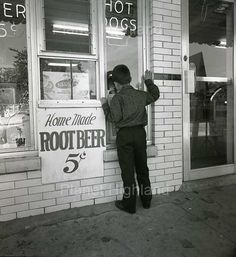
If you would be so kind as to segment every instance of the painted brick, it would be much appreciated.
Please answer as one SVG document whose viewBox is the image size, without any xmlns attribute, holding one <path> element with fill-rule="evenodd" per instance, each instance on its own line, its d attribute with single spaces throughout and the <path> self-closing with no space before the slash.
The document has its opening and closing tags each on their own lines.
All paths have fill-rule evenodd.
<svg viewBox="0 0 236 257">
<path fill-rule="evenodd" d="M 27 188 L 21 188 L 23 189 L 18 189 L 3 191 L 0 192 L 0 199 L 8 198 L 17 196 L 26 195 L 28 194 L 28 192 Z"/>
<path fill-rule="evenodd" d="M 83 180 L 81 180 L 81 186 L 86 186 L 99 184 L 103 183 L 103 177 L 98 177 L 100 178 L 95 178 Z"/>
<path fill-rule="evenodd" d="M 159 138 L 158 141 L 159 144 L 172 143 L 173 141 L 173 139 L 171 138 Z"/>
<path fill-rule="evenodd" d="M 48 207 L 45 208 L 45 213 L 50 213 L 63 210 L 68 209 L 70 208 L 70 204 L 63 204 L 65 205 L 60 205 Z"/>
<path fill-rule="evenodd" d="M 12 214 L 0 215 L 0 222 L 3 222 L 11 220 L 16 219 L 16 213 L 10 213 Z"/>
<path fill-rule="evenodd" d="M 164 42 L 163 45 L 164 43 L 164 48 L 175 49 L 180 49 L 181 45 L 178 43 L 174 43 Z"/>
<path fill-rule="evenodd" d="M 0 191 L 2 191 L 10 189 L 14 189 L 14 182 L 6 182 L 4 183 L 0 183 Z"/>
<path fill-rule="evenodd" d="M 37 186 L 35 187 L 29 188 L 29 194 L 43 193 L 44 192 L 53 191 L 55 190 L 55 186 L 54 184 L 50 184 L 48 185 Z"/>
<path fill-rule="evenodd" d="M 21 211 L 28 210 L 28 204 L 26 203 L 22 204 L 14 205 L 11 206 L 3 207 L 1 209 L 1 214 L 16 213 L 16 212 Z"/>
<path fill-rule="evenodd" d="M 164 68 L 156 67 L 152 68 L 154 71 L 154 73 L 163 73 L 164 72 Z"/>
<path fill-rule="evenodd" d="M 173 154 L 173 150 L 160 150 L 162 151 L 158 151 L 158 156 L 163 156 L 172 155 Z"/>
<path fill-rule="evenodd" d="M 172 0 L 172 3 L 175 4 L 179 4 L 180 5 L 181 4 L 181 0 Z"/>
<path fill-rule="evenodd" d="M 179 61 L 180 63 L 180 56 L 173 56 L 165 55 L 164 58 L 165 62 L 166 61 L 178 62 Z"/>
<path fill-rule="evenodd" d="M 165 148 L 167 149 L 171 149 L 180 148 L 182 147 L 182 144 L 180 143 L 172 143 L 170 144 L 165 144 Z"/>
<path fill-rule="evenodd" d="M 153 39 L 155 43 L 155 40 L 163 42 L 163 41 L 166 42 L 171 42 L 172 41 L 172 37 L 168 35 L 155 35 L 154 34 Z"/>
<path fill-rule="evenodd" d="M 168 186 L 172 186 L 181 185 L 182 183 L 182 179 L 179 179 L 175 180 L 167 181 L 166 184 Z"/>
<path fill-rule="evenodd" d="M 157 177 L 155 176 L 160 176 L 164 175 L 164 169 L 162 170 L 157 170 L 149 171 L 149 173 L 150 177 L 154 176 Z"/>
<path fill-rule="evenodd" d="M 0 183 L 5 182 L 10 182 L 14 181 L 23 180 L 27 179 L 26 173 L 15 173 L 17 174 L 13 174 L 1 175 L 0 178 Z M 1 183 L 0 185 L 1 187 Z"/>
<path fill-rule="evenodd" d="M 174 23 L 179 24 L 181 23 L 181 19 L 180 18 L 172 17 L 163 16 L 163 21 L 166 22 Z"/>
<path fill-rule="evenodd" d="M 18 188 L 29 187 L 42 185 L 42 181 L 41 178 L 36 178 L 38 179 L 29 179 L 21 181 L 16 181 L 15 184 L 15 188 Z"/>
<path fill-rule="evenodd" d="M 104 171 L 104 176 L 109 176 L 117 174 L 116 173 L 116 169 L 108 169 Z"/>
<path fill-rule="evenodd" d="M 105 183 L 107 184 L 102 184 L 93 186 L 93 192 L 108 190 L 111 190 L 116 188 L 116 187 L 115 183 Z"/>
<path fill-rule="evenodd" d="M 175 168 L 171 168 L 165 169 L 165 174 L 169 174 L 182 173 L 182 167 L 173 167 Z"/>
<path fill-rule="evenodd" d="M 156 14 L 170 16 L 172 15 L 171 10 L 160 8 L 158 8 L 154 7 L 153 10 L 154 13 Z"/>
<path fill-rule="evenodd" d="M 171 118 L 173 119 L 167 118 L 169 119 L 165 119 L 165 124 L 182 124 L 182 120 L 179 118 Z"/>
<path fill-rule="evenodd" d="M 14 198 L 6 198 L 8 199 L 4 199 L 0 200 L 0 207 L 9 206 L 10 205 L 14 205 Z"/>
<path fill-rule="evenodd" d="M 182 136 L 182 131 L 166 131 L 165 133 L 165 137 L 171 137 Z"/>
<path fill-rule="evenodd" d="M 56 198 L 68 196 L 69 192 L 69 190 L 68 189 L 64 189 L 64 190 L 55 191 L 51 192 L 44 192 L 43 194 L 43 198 L 44 200 Z"/>
<path fill-rule="evenodd" d="M 81 183 L 80 180 L 76 180 L 78 181 L 71 181 L 56 183 L 56 190 L 62 190 L 66 189 L 77 188 L 81 187 Z"/>
<path fill-rule="evenodd" d="M 174 36 L 177 37 L 181 37 L 181 31 L 169 29 L 164 29 L 164 35 Z"/>
<path fill-rule="evenodd" d="M 183 174 L 181 173 L 176 173 L 178 174 L 174 174 L 174 179 L 176 180 L 177 179 L 181 179 L 182 181 L 183 177 Z"/>
<path fill-rule="evenodd" d="M 79 195 L 72 195 L 74 196 L 69 196 L 57 198 L 57 203 L 58 205 L 63 204 L 74 202 L 80 201 L 81 200 L 81 196 Z"/>
<path fill-rule="evenodd" d="M 182 155 L 170 155 L 172 156 L 167 156 L 165 157 L 165 161 L 168 162 L 173 161 L 182 160 Z"/>
<path fill-rule="evenodd" d="M 153 56 L 153 60 L 163 60 L 164 56 L 159 54 L 154 54 Z"/>
<path fill-rule="evenodd" d="M 115 176 L 110 176 L 104 177 L 104 183 L 115 182 L 117 182 L 121 180 L 121 179 L 120 175 L 113 175 Z"/>
<path fill-rule="evenodd" d="M 104 191 L 96 191 L 98 192 L 93 192 L 86 194 L 82 194 L 81 199 L 83 200 L 81 201 L 88 200 L 96 198 L 104 197 L 105 195 L 104 196 Z"/>
<path fill-rule="evenodd" d="M 172 67 L 172 63 L 171 62 L 159 61 L 154 61 L 154 65 L 156 66 L 163 67 Z"/>
<path fill-rule="evenodd" d="M 181 68 L 181 63 L 179 62 L 173 62 L 172 65 L 173 68 Z"/>
<path fill-rule="evenodd" d="M 173 175 L 170 174 L 170 175 L 157 176 L 156 178 L 156 182 L 161 182 L 168 181 L 173 179 Z"/>
<path fill-rule="evenodd" d="M 92 205 L 94 204 L 94 200 L 89 200 L 85 201 L 75 202 L 71 203 L 71 208 L 80 207 L 82 207 Z"/>
<path fill-rule="evenodd" d="M 181 43 L 181 37 L 173 37 L 172 40 L 172 42 L 177 43 Z M 181 66 L 181 65 L 180 64 L 180 66 Z"/>
<path fill-rule="evenodd" d="M 161 54 L 165 55 L 166 54 L 170 54 L 170 56 L 172 52 L 171 49 L 157 48 L 153 48 L 155 49 L 152 49 L 153 54 Z"/>
<path fill-rule="evenodd" d="M 173 17 L 177 17 L 180 18 L 181 16 L 181 12 L 179 11 L 172 11 L 172 15 Z"/>
<path fill-rule="evenodd" d="M 182 160 L 180 161 L 174 161 L 174 167 L 178 167 L 182 166 Z"/>
<path fill-rule="evenodd" d="M 79 195 L 93 192 L 93 187 L 92 185 L 90 186 L 81 187 L 77 188 L 73 188 L 69 189 L 69 195 Z"/>
<path fill-rule="evenodd" d="M 30 210 L 25 211 L 17 212 L 17 218 L 20 218 L 32 216 L 44 214 L 44 209 L 42 208 L 38 209 Z"/>
<path fill-rule="evenodd" d="M 27 203 L 31 202 L 38 201 L 42 200 L 42 194 L 32 194 L 34 195 L 19 196 L 15 197 L 15 200 L 16 204 Z"/>
<path fill-rule="evenodd" d="M 154 21 L 163 21 L 162 17 L 164 16 L 156 14 L 155 14 L 154 13 L 152 17 Z"/>
<path fill-rule="evenodd" d="M 119 163 L 117 162 L 106 162 L 104 165 L 104 169 L 108 169 L 117 168 L 119 167 Z"/>
<path fill-rule="evenodd" d="M 156 126 L 155 127 L 155 131 L 165 131 L 172 130 L 172 125 L 159 125 L 161 126 L 158 125 Z"/>
<path fill-rule="evenodd" d="M 29 203 L 30 209 L 36 209 L 50 206 L 55 205 L 56 205 L 56 200 L 54 199 L 48 199 L 50 200 L 45 200 L 34 202 Z"/>
<path fill-rule="evenodd" d="M 42 172 L 40 171 L 29 171 L 31 172 L 27 172 L 27 175 L 28 179 L 39 178 L 43 177 L 42 176 Z"/>
<path fill-rule="evenodd" d="M 116 196 L 109 196 L 111 197 L 107 197 L 95 199 L 95 204 L 100 204 L 112 202 L 116 200 Z"/>
<path fill-rule="evenodd" d="M 159 125 L 164 125 L 164 119 L 155 119 L 157 118 L 153 119 L 154 122 Z"/>
<path fill-rule="evenodd" d="M 178 5 L 166 3 L 158 1 L 159 2 L 154 1 L 156 2 L 153 2 L 153 7 L 156 8 L 161 8 L 165 9 L 170 10 L 180 11 L 180 6 Z"/>
<path fill-rule="evenodd" d="M 161 169 L 172 168 L 174 166 L 173 162 L 167 162 L 163 163 L 157 163 L 156 165 L 156 169 Z M 165 172 L 165 174 L 169 174 L 167 173 Z"/>
<path fill-rule="evenodd" d="M 154 164 L 164 162 L 164 158 L 162 157 L 156 157 L 152 158 L 148 158 L 147 162 L 149 166 L 149 164 Z"/>
<path fill-rule="evenodd" d="M 152 183 L 151 185 L 152 189 L 156 188 L 154 189 L 161 188 L 165 187 L 165 182 L 154 182 L 156 183 Z"/>
<path fill-rule="evenodd" d="M 181 31 L 181 25 L 177 24 L 171 24 L 171 26 L 172 30 L 176 30 Z"/>
<path fill-rule="evenodd" d="M 153 26 L 155 27 L 167 29 L 171 29 L 172 28 L 172 24 L 167 22 L 153 21 Z"/>
</svg>

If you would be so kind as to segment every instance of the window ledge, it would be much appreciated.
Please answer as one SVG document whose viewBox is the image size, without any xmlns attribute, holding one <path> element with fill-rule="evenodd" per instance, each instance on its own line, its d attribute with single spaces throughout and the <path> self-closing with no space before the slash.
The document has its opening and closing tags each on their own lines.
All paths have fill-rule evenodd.
<svg viewBox="0 0 236 257">
<path fill-rule="evenodd" d="M 7 158 L 0 160 L 0 175 L 3 174 L 16 173 L 29 171 L 33 171 L 40 170 L 41 168 L 41 162 L 40 157 L 34 156 L 35 157 L 31 156 L 32 157 L 23 157 Z"/>
<path fill-rule="evenodd" d="M 105 150 L 103 154 L 103 158 L 104 162 L 107 162 L 118 161 L 117 150 L 115 149 L 108 149 L 106 150 Z M 148 145 L 150 146 L 147 146 L 147 156 L 148 158 L 152 157 L 156 157 L 157 155 L 157 147 L 152 145 Z"/>
</svg>

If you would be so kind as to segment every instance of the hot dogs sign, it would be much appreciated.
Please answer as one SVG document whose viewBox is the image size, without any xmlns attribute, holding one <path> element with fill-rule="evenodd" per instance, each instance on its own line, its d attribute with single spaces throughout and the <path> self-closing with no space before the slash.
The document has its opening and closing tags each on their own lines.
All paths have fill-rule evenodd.
<svg viewBox="0 0 236 257">
<path fill-rule="evenodd" d="M 106 138 L 105 131 L 105 124 L 102 110 L 97 108 L 86 109 L 82 108 L 72 109 L 73 108 L 63 109 L 38 109 L 39 133 L 39 154 L 42 159 L 42 177 L 43 183 L 49 183 L 95 177 L 103 176 L 103 152 L 105 149 Z"/>
</svg>

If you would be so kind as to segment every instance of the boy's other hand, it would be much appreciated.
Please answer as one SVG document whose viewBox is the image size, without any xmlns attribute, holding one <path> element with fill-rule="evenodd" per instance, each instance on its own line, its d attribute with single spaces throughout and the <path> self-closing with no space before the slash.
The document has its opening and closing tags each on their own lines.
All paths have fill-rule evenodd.
<svg viewBox="0 0 236 257">
<path fill-rule="evenodd" d="M 151 71 L 147 70 L 146 69 L 144 76 L 143 77 L 144 81 L 149 79 L 152 80 L 153 80 L 153 75 Z"/>
<path fill-rule="evenodd" d="M 106 102 L 108 102 L 107 98 L 103 97 L 100 99 L 101 105 L 108 103 Z"/>
</svg>

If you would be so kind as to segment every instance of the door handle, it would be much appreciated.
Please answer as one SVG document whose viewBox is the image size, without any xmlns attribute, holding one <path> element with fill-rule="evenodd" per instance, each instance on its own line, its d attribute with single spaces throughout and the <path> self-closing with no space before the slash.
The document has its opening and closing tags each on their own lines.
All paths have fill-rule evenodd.
<svg viewBox="0 0 236 257">
<path fill-rule="evenodd" d="M 196 82 L 195 71 L 193 70 L 186 70 L 184 71 L 185 77 L 185 93 L 189 94 L 191 93 L 195 93 L 195 86 Z"/>
</svg>

